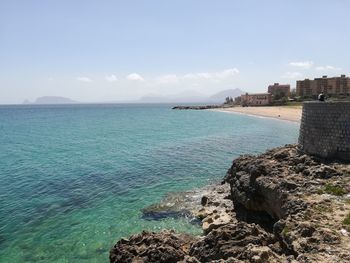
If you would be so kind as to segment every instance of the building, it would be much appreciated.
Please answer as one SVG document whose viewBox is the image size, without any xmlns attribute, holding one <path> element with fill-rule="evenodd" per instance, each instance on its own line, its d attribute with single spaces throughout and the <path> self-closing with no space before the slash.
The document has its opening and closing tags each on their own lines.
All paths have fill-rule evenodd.
<svg viewBox="0 0 350 263">
<path fill-rule="evenodd" d="M 270 93 L 273 95 L 274 99 L 279 99 L 283 97 L 288 97 L 290 94 L 290 85 L 288 84 L 284 84 L 274 83 L 273 85 L 269 85 L 268 88 L 268 93 Z"/>
<path fill-rule="evenodd" d="M 297 81 L 296 86 L 296 92 L 297 96 L 304 97 L 314 97 L 318 95 L 318 94 L 322 92 L 326 95 L 330 96 L 335 95 L 350 95 L 350 78 L 344 75 L 339 76 L 341 77 L 336 77 L 328 78 L 326 75 L 321 78 L 316 78 L 313 80 L 308 79 L 302 80 Z"/>
<path fill-rule="evenodd" d="M 247 94 L 241 95 L 241 105 L 244 106 L 259 106 L 268 105 L 272 103 L 272 94 L 270 93 L 265 93 L 251 94 L 245 93 Z"/>
</svg>

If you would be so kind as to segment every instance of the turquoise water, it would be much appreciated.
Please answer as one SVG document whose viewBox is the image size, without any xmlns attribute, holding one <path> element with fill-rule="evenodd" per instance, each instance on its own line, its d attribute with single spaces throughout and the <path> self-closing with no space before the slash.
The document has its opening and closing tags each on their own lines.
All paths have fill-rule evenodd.
<svg viewBox="0 0 350 263">
<path fill-rule="evenodd" d="M 178 231 L 199 234 L 200 228 L 184 219 L 167 218 L 160 221 L 143 220 L 141 209 L 160 200 L 166 193 L 193 189 L 223 178 L 234 157 L 244 153 L 258 153 L 275 146 L 297 142 L 298 124 L 270 119 L 208 111 L 172 111 L 169 105 L 71 105 L 67 106 L 0 106 L 0 262 L 108 262 L 108 250 L 118 239 L 145 229 L 157 231 L 163 228 L 169 228 Z"/>
</svg>

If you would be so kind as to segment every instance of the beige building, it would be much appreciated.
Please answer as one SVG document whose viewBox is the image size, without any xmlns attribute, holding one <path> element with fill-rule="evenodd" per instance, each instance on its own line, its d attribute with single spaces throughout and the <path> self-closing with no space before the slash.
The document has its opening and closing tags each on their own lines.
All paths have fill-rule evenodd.
<svg viewBox="0 0 350 263">
<path fill-rule="evenodd" d="M 273 85 L 269 85 L 268 88 L 268 93 L 271 93 L 273 96 L 278 98 L 287 97 L 290 95 L 290 85 L 288 84 L 284 84 L 274 83 Z"/>
<path fill-rule="evenodd" d="M 251 94 L 245 93 L 247 94 L 241 95 L 241 105 L 244 106 L 262 106 L 271 104 L 272 100 L 272 95 L 271 93 L 267 93 Z"/>
<path fill-rule="evenodd" d="M 336 77 L 328 78 L 326 75 L 321 78 L 316 78 L 313 80 L 308 79 L 302 80 L 297 81 L 296 86 L 296 90 L 297 96 L 306 97 L 313 97 L 318 95 L 319 93 L 324 92 L 325 95 L 350 95 L 350 78 L 344 75 L 339 76 L 341 77 Z"/>
</svg>

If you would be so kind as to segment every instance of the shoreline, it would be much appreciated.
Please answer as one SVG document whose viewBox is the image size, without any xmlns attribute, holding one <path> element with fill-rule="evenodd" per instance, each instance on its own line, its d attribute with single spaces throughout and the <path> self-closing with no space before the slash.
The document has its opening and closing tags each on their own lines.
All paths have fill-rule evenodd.
<svg viewBox="0 0 350 263">
<path fill-rule="evenodd" d="M 235 114 L 242 114 L 250 116 L 258 117 L 271 118 L 275 119 L 300 123 L 301 120 L 302 108 L 301 106 L 294 107 L 286 106 L 262 106 L 260 107 L 240 107 L 224 108 L 210 109 L 210 111 L 222 112 L 226 113 Z"/>
<path fill-rule="evenodd" d="M 164 229 L 159 232 L 144 231 L 119 240 L 111 249 L 109 257 L 110 263 L 118 263 L 138 261 L 147 262 L 174 262 L 193 263 L 218 261 L 223 262 L 298 262 L 302 263 L 313 262 L 348 262 L 350 258 L 349 248 L 350 232 L 350 202 L 350 191 L 349 184 L 350 164 L 335 162 L 325 163 L 319 159 L 299 152 L 296 144 L 274 148 L 258 155 L 242 155 L 234 160 L 226 175 L 219 184 L 210 185 L 198 191 L 203 191 L 199 206 L 192 207 L 193 200 L 184 200 L 186 205 L 169 206 L 167 198 L 162 203 L 146 208 L 147 212 L 153 214 L 162 213 L 179 214 L 186 218 L 193 216 L 202 222 L 203 235 L 197 236 Z"/>
</svg>

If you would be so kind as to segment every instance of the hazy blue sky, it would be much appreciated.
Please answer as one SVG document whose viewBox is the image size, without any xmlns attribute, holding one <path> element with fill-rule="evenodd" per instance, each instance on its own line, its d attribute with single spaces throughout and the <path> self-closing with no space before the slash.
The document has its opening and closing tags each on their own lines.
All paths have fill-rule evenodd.
<svg viewBox="0 0 350 263">
<path fill-rule="evenodd" d="M 148 94 L 174 94 L 183 92 L 209 94 L 228 88 L 239 88 L 252 92 L 264 91 L 269 83 L 278 82 L 289 83 L 294 87 L 296 79 L 326 75 L 350 74 L 350 48 L 349 19 L 350 1 L 344 0 L 264 0 L 248 1 L 223 0 L 208 1 L 175 0 L 171 1 L 161 0 L 90 1 L 40 0 L 0 0 L 0 103 L 20 103 L 25 99 L 33 100 L 38 96 L 52 95 L 63 96 L 82 101 L 104 101 L 133 99 Z"/>
</svg>

